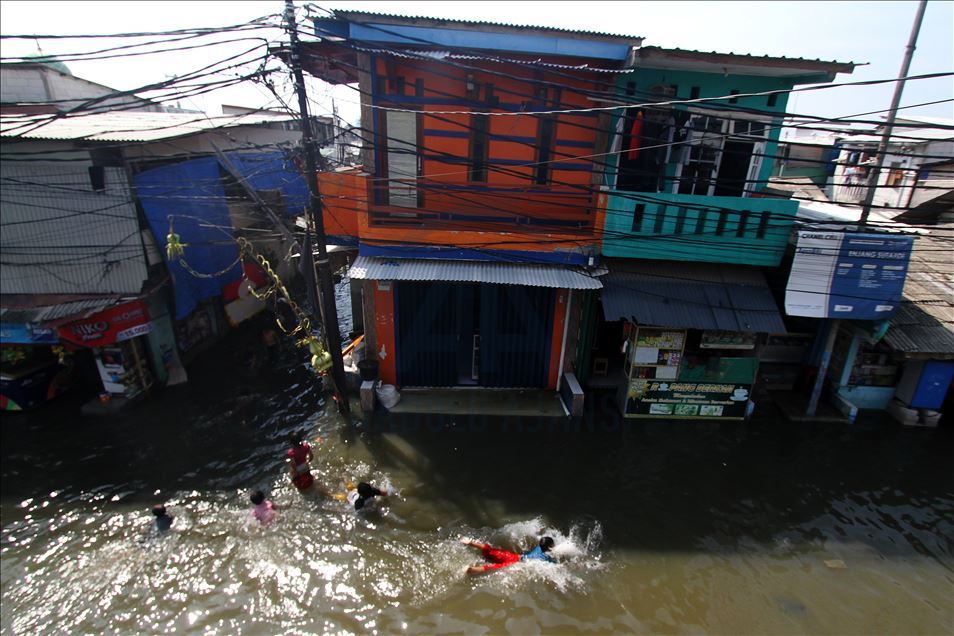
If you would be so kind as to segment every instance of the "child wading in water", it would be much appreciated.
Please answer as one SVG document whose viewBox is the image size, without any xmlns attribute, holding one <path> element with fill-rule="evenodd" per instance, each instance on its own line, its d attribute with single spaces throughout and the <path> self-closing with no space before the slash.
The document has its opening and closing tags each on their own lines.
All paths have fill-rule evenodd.
<svg viewBox="0 0 954 636">
<path fill-rule="evenodd" d="M 377 488 L 366 482 L 362 482 L 358 484 L 356 489 L 349 491 L 346 497 L 347 501 L 354 506 L 354 510 L 358 511 L 371 508 L 371 504 L 376 496 L 388 496 L 389 492 Z"/>
<path fill-rule="evenodd" d="M 155 526 L 158 532 L 163 533 L 169 530 L 173 522 L 173 517 L 167 513 L 166 507 L 162 504 L 158 504 L 153 507 L 152 511 L 155 518 Z"/>
<path fill-rule="evenodd" d="M 302 433 L 296 432 L 291 434 L 291 448 L 287 451 L 287 455 L 289 468 L 289 474 L 292 482 L 299 491 L 304 491 L 311 487 L 314 483 L 314 478 L 311 473 L 310 462 L 313 458 L 311 447 L 308 442 L 304 441 Z"/>
<path fill-rule="evenodd" d="M 258 520 L 263 526 L 270 524 L 277 516 L 277 507 L 270 500 L 266 500 L 264 493 L 260 490 L 256 490 L 250 496 L 250 501 L 255 506 L 251 512 L 252 516 Z"/>
</svg>

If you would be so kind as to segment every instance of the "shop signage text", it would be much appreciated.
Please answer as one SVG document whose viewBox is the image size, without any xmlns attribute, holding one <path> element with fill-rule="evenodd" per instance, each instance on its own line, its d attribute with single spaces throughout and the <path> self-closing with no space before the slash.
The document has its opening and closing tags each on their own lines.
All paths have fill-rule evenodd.
<svg viewBox="0 0 954 636">
<path fill-rule="evenodd" d="M 97 313 L 84 319 L 67 324 L 59 328 L 58 332 L 61 339 L 76 345 L 87 347 L 99 347 L 130 339 L 150 332 L 151 328 L 147 307 L 143 301 L 135 300 Z"/>
<path fill-rule="evenodd" d="M 750 385 L 738 384 L 666 382 L 639 379 L 631 381 L 627 394 L 626 409 L 626 416 L 663 416 L 675 419 L 681 418 L 718 417 L 743 418 L 745 414 L 750 392 Z"/>
<path fill-rule="evenodd" d="M 785 310 L 788 315 L 822 318 L 842 318 L 860 320 L 882 320 L 891 316 L 897 308 L 901 298 L 914 237 L 851 233 L 799 231 L 796 253 L 786 290 Z"/>
</svg>

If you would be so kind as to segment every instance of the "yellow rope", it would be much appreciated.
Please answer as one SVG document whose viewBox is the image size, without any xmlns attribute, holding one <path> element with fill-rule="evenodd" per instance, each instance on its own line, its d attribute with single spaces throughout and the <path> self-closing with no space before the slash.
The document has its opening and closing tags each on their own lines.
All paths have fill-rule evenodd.
<svg viewBox="0 0 954 636">
<path fill-rule="evenodd" d="M 287 329 L 282 323 L 280 318 L 276 317 L 276 323 L 285 334 L 291 336 L 302 334 L 301 338 L 295 341 L 298 347 L 307 348 L 311 354 L 311 365 L 319 376 L 332 367 L 331 355 L 327 350 L 323 342 L 311 333 L 311 323 L 309 318 L 299 306 L 291 297 L 279 276 L 275 273 L 268 260 L 262 255 L 257 253 L 249 241 L 243 237 L 238 237 L 237 241 L 240 249 L 240 257 L 250 257 L 261 266 L 270 280 L 270 284 L 264 292 L 260 293 L 250 287 L 249 291 L 252 295 L 260 300 L 265 300 L 271 296 L 280 295 L 286 300 L 298 320 L 297 326 L 291 330 Z"/>
<path fill-rule="evenodd" d="M 289 294 L 285 286 L 266 258 L 257 252 L 249 241 L 243 237 L 238 237 L 239 257 L 236 262 L 250 258 L 259 264 L 271 281 L 268 287 L 262 294 L 250 287 L 249 291 L 256 298 L 263 301 L 272 296 L 283 296 L 297 319 L 297 325 L 292 329 L 288 329 L 282 322 L 280 317 L 276 317 L 276 323 L 285 335 L 292 336 L 302 336 L 296 340 L 296 346 L 308 349 L 311 354 L 311 364 L 317 374 L 322 375 L 332 367 L 332 359 L 323 342 L 311 333 L 311 320 Z M 189 246 L 182 242 L 180 236 L 174 232 L 171 218 L 167 238 L 167 257 L 170 262 L 177 260 L 191 275 L 202 278 L 214 278 L 234 267 L 235 262 L 223 271 L 212 274 L 204 274 L 197 272 L 189 266 L 184 257 L 184 248 Z"/>
</svg>

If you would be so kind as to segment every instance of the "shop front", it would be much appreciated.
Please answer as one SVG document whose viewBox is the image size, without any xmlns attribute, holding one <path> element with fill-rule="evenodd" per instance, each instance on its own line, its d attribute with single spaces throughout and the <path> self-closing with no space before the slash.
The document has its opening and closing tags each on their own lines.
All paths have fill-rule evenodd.
<svg viewBox="0 0 954 636">
<path fill-rule="evenodd" d="M 580 310 L 575 290 L 600 288 L 600 280 L 574 269 L 552 265 L 412 259 L 389 259 L 360 256 L 350 268 L 351 279 L 366 281 L 364 298 L 366 333 L 378 354 L 381 380 L 401 387 L 442 388 L 466 387 L 558 389 L 563 375 L 571 312 Z"/>
<path fill-rule="evenodd" d="M 753 389 L 758 377 L 761 350 L 772 334 L 776 337 L 786 331 L 772 296 L 758 269 L 740 266 L 674 264 L 672 269 L 656 264 L 629 261 L 612 269 L 604 279 L 602 303 L 605 321 L 622 321 L 623 340 L 619 349 L 623 354 L 623 372 L 617 390 L 618 403 L 623 416 L 631 418 L 698 419 L 741 420 L 748 416 L 754 406 Z"/>
<path fill-rule="evenodd" d="M 15 317 L 16 312 L 4 312 L 4 322 L 0 323 L 0 410 L 13 411 L 32 409 L 55 397 L 70 387 L 72 379 L 69 366 L 61 364 L 56 350 L 59 340 L 54 330 Z"/>
<path fill-rule="evenodd" d="M 795 253 L 785 292 L 785 309 L 788 316 L 821 319 L 812 357 L 818 361 L 819 368 L 806 414 L 812 417 L 826 381 L 832 403 L 852 422 L 863 409 L 884 410 L 893 398 L 901 372 L 901 366 L 890 344 L 883 340 L 890 327 L 892 318 L 900 309 L 915 237 L 893 233 L 859 233 L 804 230 L 798 232 Z"/>
<path fill-rule="evenodd" d="M 860 322 L 845 323 L 840 326 L 832 351 L 827 377 L 835 400 L 841 406 L 846 404 L 848 409 L 885 409 L 892 398 L 900 375 L 900 366 L 887 346 L 882 342 L 877 329 L 865 329 L 872 323 Z"/>
<path fill-rule="evenodd" d="M 59 327 L 57 332 L 61 340 L 73 346 L 92 349 L 103 387 L 102 400 L 107 401 L 116 396 L 131 400 L 144 396 L 154 385 L 154 375 L 150 369 L 149 345 L 147 337 L 152 328 L 146 301 L 137 299 L 114 306 L 81 319 L 70 322 Z"/>
<path fill-rule="evenodd" d="M 624 329 L 630 334 L 626 342 L 625 372 L 628 379 L 621 408 L 625 417 L 667 417 L 681 419 L 713 418 L 743 419 L 746 415 L 758 367 L 758 359 L 755 355 L 756 333 L 667 329 L 628 324 Z"/>
</svg>

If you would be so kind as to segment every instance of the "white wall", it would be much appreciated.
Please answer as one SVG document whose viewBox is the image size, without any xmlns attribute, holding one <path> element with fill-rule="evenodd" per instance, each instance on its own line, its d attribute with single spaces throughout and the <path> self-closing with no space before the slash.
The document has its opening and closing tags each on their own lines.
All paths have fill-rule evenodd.
<svg viewBox="0 0 954 636">
<path fill-rule="evenodd" d="M 93 189 L 89 169 L 93 165 L 88 159 L 64 162 L 26 162 L 14 160 L 4 151 L 0 166 L 0 187 L 4 196 L 0 208 L 0 252 L 4 261 L 0 273 L 0 294 L 76 294 L 139 293 L 147 276 L 147 270 L 136 208 L 132 200 L 125 171 L 121 168 L 104 168 L 105 188 L 99 192 Z M 77 153 L 68 153 L 68 144 L 61 144 L 61 157 L 77 157 Z M 29 141 L 15 145 L 20 152 L 31 150 Z M 56 149 L 54 144 L 41 143 L 36 148 Z"/>
<path fill-rule="evenodd" d="M 21 66 L 5 64 L 0 67 L 0 101 L 7 103 L 18 102 L 57 102 L 64 99 L 69 101 L 54 104 L 58 109 L 65 110 L 76 107 L 89 99 L 112 94 L 116 89 L 101 85 L 39 65 L 29 65 Z M 124 96 L 105 100 L 96 105 L 100 107 L 116 107 L 136 104 L 128 110 L 160 112 L 160 107 L 135 96 Z"/>
</svg>

